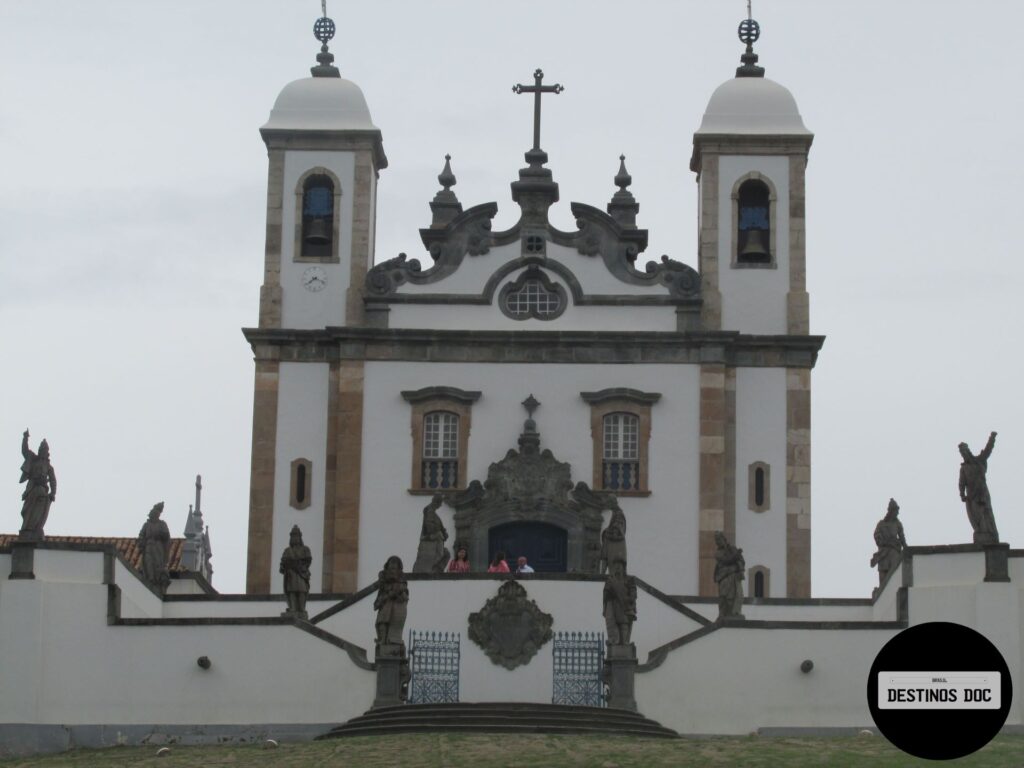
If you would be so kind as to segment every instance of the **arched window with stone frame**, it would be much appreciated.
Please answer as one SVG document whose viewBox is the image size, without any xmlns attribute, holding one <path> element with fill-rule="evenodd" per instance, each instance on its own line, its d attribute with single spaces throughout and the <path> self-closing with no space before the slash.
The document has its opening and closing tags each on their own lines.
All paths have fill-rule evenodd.
<svg viewBox="0 0 1024 768">
<path fill-rule="evenodd" d="M 338 254 L 341 189 L 337 177 L 326 168 L 318 167 L 306 172 L 300 179 L 296 188 L 295 258 L 299 261 L 330 262 L 338 261 Z"/>
<path fill-rule="evenodd" d="M 412 460 L 412 474 L 410 491 L 414 493 L 432 493 L 465 488 L 467 483 L 467 460 L 472 405 L 480 396 L 480 392 L 471 392 L 452 387 L 436 386 L 414 391 L 402 391 L 402 397 L 411 404 Z"/>
<path fill-rule="evenodd" d="M 593 487 L 620 495 L 646 496 L 650 493 L 648 481 L 649 447 L 651 428 L 651 406 L 661 398 L 660 393 L 646 393 L 626 388 L 612 388 L 596 392 L 582 392 L 581 397 L 591 405 L 591 430 L 593 442 Z"/>
<path fill-rule="evenodd" d="M 757 172 L 752 172 L 738 179 L 732 190 L 733 212 L 732 267 L 772 268 L 776 267 L 776 194 L 774 186 L 769 178 Z"/>
</svg>

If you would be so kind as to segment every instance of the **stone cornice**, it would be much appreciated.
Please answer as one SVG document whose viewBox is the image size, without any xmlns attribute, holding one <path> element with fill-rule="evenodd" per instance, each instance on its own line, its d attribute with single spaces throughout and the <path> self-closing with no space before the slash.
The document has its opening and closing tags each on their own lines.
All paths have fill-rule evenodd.
<svg viewBox="0 0 1024 768">
<path fill-rule="evenodd" d="M 455 330 L 434 330 L 344 327 L 310 330 L 245 328 L 243 332 L 253 349 L 256 359 L 289 362 L 326 362 L 336 360 L 534 363 L 636 363 L 697 364 L 718 363 L 731 366 L 813 368 L 825 336 L 780 335 L 764 336 L 725 331 L 717 332 L 652 332 Z"/>
<path fill-rule="evenodd" d="M 313 130 L 275 129 L 261 128 L 260 133 L 268 149 L 327 151 L 351 151 L 369 149 L 373 151 L 375 170 L 378 171 L 389 166 L 383 147 L 381 130 Z"/>
<path fill-rule="evenodd" d="M 775 136 L 732 134 L 695 134 L 690 165 L 690 170 L 699 174 L 702 154 L 753 155 L 807 155 L 813 141 L 813 135 L 779 135 Z"/>
</svg>

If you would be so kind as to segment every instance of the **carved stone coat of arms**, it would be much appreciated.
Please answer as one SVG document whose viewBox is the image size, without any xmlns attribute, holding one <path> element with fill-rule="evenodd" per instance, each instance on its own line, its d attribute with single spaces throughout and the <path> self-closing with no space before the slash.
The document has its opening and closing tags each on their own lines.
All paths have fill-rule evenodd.
<svg viewBox="0 0 1024 768">
<path fill-rule="evenodd" d="M 528 598 L 525 588 L 517 581 L 505 581 L 500 588 L 496 596 L 489 599 L 480 611 L 469 615 L 469 638 L 478 644 L 493 662 L 510 670 L 528 663 L 538 651 L 552 636 L 553 617 L 543 612 L 534 601 Z"/>
</svg>

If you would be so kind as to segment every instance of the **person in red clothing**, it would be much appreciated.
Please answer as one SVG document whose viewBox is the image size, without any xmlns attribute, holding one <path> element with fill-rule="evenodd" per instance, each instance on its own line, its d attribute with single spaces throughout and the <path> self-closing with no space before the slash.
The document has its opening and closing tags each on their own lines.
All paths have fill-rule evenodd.
<svg viewBox="0 0 1024 768">
<path fill-rule="evenodd" d="M 450 562 L 447 569 L 448 573 L 466 573 L 470 572 L 470 564 L 468 558 L 468 552 L 465 546 L 457 546 L 455 557 Z"/>
<path fill-rule="evenodd" d="M 488 573 L 509 573 L 510 569 L 505 559 L 505 553 L 502 551 L 498 551 L 488 568 Z"/>
</svg>

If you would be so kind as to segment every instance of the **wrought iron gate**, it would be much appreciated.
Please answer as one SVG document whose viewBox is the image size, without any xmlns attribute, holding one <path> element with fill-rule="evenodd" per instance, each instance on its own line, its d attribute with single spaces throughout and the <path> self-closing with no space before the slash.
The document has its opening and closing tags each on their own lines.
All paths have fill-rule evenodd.
<svg viewBox="0 0 1024 768">
<path fill-rule="evenodd" d="M 409 630 L 409 651 L 411 676 L 408 702 L 412 704 L 433 703 L 453 703 L 459 701 L 460 633 Z"/>
<path fill-rule="evenodd" d="M 553 690 L 552 703 L 601 707 L 605 706 L 603 675 L 603 662 L 605 650 L 605 635 L 599 632 L 555 632 L 553 640 Z"/>
</svg>

